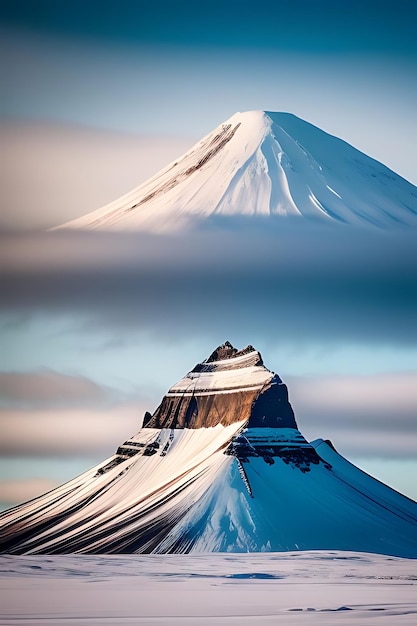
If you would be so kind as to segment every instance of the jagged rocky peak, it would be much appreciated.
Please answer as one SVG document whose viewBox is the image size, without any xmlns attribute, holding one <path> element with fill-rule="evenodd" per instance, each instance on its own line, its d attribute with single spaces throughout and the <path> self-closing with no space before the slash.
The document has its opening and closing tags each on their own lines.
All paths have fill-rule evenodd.
<svg viewBox="0 0 417 626">
<path fill-rule="evenodd" d="M 263 362 L 260 353 L 250 344 L 245 348 L 241 350 L 236 349 L 228 340 L 225 343 L 217 347 L 207 359 L 202 363 L 211 363 L 217 361 L 223 360 L 230 359 L 246 355 L 255 352 L 258 358 L 256 365 L 263 365 Z"/>
<path fill-rule="evenodd" d="M 234 357 L 238 351 L 228 340 L 224 343 L 217 347 L 212 353 L 204 362 L 211 362 L 216 361 L 223 360 Z"/>
<path fill-rule="evenodd" d="M 297 428 L 293 411 L 288 399 L 287 388 L 278 375 L 272 372 L 265 367 L 260 353 L 250 344 L 240 351 L 227 341 L 215 349 L 208 358 L 198 364 L 182 379 L 170 388 L 153 415 L 146 413 L 143 426 L 151 428 L 193 428 L 213 427 L 219 424 L 226 426 L 239 422 L 246 422 L 249 427 L 260 427 Z"/>
</svg>

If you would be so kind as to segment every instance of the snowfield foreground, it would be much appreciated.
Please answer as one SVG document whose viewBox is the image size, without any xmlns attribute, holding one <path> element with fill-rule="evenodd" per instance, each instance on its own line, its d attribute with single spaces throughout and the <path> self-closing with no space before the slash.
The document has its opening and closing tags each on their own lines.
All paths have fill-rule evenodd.
<svg viewBox="0 0 417 626">
<path fill-rule="evenodd" d="M 354 624 L 370 626 L 376 624 L 397 625 L 417 623 L 417 560 L 362 553 L 334 551 L 309 551 L 288 553 L 96 556 L 79 555 L 61 556 L 0 556 L 0 625 L 35 626 L 50 624 L 60 626 L 74 624 L 78 626 L 143 624 L 156 625 L 216 625 L 246 624 L 323 625 Z"/>
</svg>

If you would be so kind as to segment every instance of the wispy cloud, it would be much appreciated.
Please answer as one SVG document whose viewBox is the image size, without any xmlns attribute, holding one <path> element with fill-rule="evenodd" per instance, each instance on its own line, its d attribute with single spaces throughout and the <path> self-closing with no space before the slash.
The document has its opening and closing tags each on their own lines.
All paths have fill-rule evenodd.
<svg viewBox="0 0 417 626">
<path fill-rule="evenodd" d="M 0 125 L 0 142 L 7 158 L 3 158 L 0 174 L 2 193 L 0 199 L 0 228 L 11 229 L 51 228 L 102 206 L 134 188 L 177 157 L 192 145 L 192 139 L 164 136 L 156 136 L 121 133 L 85 127 L 81 125 L 23 121 L 19 122 L 3 121 Z"/>
<path fill-rule="evenodd" d="M 331 439 L 336 448 L 345 455 L 391 458 L 416 458 L 417 445 L 417 372 L 404 372 L 369 376 L 339 376 L 291 377 L 287 378 L 292 403 L 300 430 L 310 439 L 319 437 Z"/>
<path fill-rule="evenodd" d="M 0 392 L 1 396 L 0 419 L 0 428 L 2 435 L 0 446 L 0 455 L 11 456 L 27 455 L 32 456 L 42 455 L 51 456 L 91 456 L 100 453 L 104 456 L 110 455 L 119 444 L 139 429 L 145 410 L 152 410 L 157 407 L 147 405 L 147 397 L 138 392 L 124 393 L 104 385 L 100 385 L 83 376 L 62 374 L 51 370 L 32 372 L 12 372 L 0 373 Z"/>
<path fill-rule="evenodd" d="M 2 436 L 0 444 L 0 454 L 6 456 L 18 456 L 22 455 L 39 456 L 92 456 L 101 453 L 104 458 L 114 453 L 118 445 L 137 432 L 141 425 L 145 407 L 138 402 L 126 405 L 121 405 L 108 409 L 71 409 L 49 410 L 45 409 L 21 410 L 0 410 L 0 421 Z"/>
<path fill-rule="evenodd" d="M 51 370 L 46 369 L 36 372 L 0 372 L 0 405 L 4 406 L 24 408 L 59 408 L 73 406 L 107 405 L 120 398 L 120 392 L 97 384 L 84 376 L 74 375 L 67 375 Z"/>
</svg>

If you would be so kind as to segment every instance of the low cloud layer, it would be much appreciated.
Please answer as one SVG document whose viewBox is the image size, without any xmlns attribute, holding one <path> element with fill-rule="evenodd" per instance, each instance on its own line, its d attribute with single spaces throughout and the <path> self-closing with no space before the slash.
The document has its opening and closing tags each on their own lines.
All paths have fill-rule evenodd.
<svg viewBox="0 0 417 626">
<path fill-rule="evenodd" d="M 329 228 L 290 222 L 262 223 L 256 230 L 250 222 L 232 220 L 219 229 L 214 225 L 208 233 L 193 232 L 181 237 L 167 237 L 136 233 L 131 235 L 63 232 L 4 236 L 1 244 L 3 313 L 50 311 L 57 315 L 70 311 L 83 313 L 91 318 L 91 329 L 106 327 L 117 335 L 122 330 L 144 329 L 160 335 L 184 337 L 201 332 L 221 332 L 226 328 L 249 329 L 261 328 L 272 335 L 276 334 L 320 340 L 337 339 L 417 345 L 417 251 L 414 234 L 401 229 L 393 234 L 384 231 L 335 227 Z"/>
</svg>

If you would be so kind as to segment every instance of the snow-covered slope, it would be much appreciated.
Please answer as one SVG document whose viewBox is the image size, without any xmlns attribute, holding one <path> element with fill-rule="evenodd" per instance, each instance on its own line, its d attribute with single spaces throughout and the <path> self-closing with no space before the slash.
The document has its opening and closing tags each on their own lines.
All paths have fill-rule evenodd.
<svg viewBox="0 0 417 626">
<path fill-rule="evenodd" d="M 118 448 L 112 457 L 61 487 L 5 513 L 0 517 L 0 550 L 4 553 L 24 554 L 83 553 L 151 553 L 281 551 L 320 549 L 356 550 L 417 558 L 417 504 L 355 468 L 324 441 L 307 442 L 298 429 L 284 382 L 264 366 L 260 355 L 251 345 L 240 352 L 227 343 L 216 349 L 211 356 L 170 389 L 153 415 L 146 414 L 143 428 Z"/>
<path fill-rule="evenodd" d="M 126 195 L 106 206 L 64 225 L 64 228 L 138 230 L 158 232 L 173 232 L 198 225 L 207 220 L 233 216 L 260 217 L 303 217 L 351 223 L 368 223 L 380 226 L 417 223 L 417 188 L 380 163 L 360 152 L 345 142 L 290 114 L 259 111 L 251 111 L 236 114 L 211 132 L 190 150 L 146 182 Z"/>
</svg>

